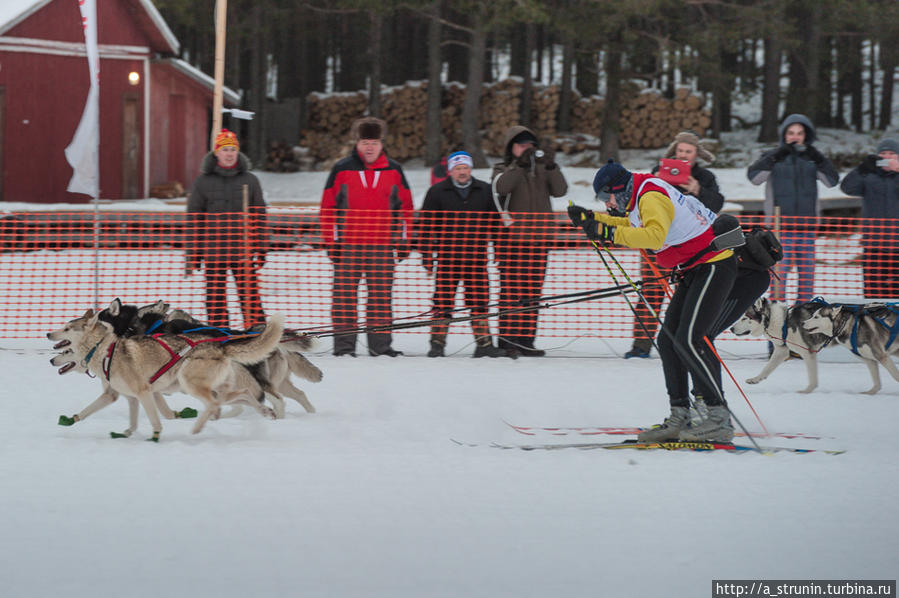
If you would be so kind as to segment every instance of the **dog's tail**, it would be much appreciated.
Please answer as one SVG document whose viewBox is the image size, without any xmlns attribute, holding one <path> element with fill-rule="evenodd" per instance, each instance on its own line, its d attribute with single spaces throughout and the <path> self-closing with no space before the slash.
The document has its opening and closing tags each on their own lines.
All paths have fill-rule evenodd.
<svg viewBox="0 0 899 598">
<path fill-rule="evenodd" d="M 283 351 L 285 356 L 291 373 L 299 377 L 312 382 L 320 382 L 323 376 L 322 371 L 310 362 L 306 357 L 299 353 L 290 351 Z"/>
<path fill-rule="evenodd" d="M 228 342 L 224 344 L 224 352 L 227 357 L 245 365 L 255 364 L 263 360 L 278 347 L 283 332 L 284 318 L 283 314 L 274 314 L 270 318 L 263 331 L 257 335 L 245 340 L 241 339 Z"/>
</svg>

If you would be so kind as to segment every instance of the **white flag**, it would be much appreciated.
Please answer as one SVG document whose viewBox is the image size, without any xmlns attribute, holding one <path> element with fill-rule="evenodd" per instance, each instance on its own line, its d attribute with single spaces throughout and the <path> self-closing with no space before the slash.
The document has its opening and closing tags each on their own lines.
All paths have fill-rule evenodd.
<svg viewBox="0 0 899 598">
<path fill-rule="evenodd" d="M 83 114 L 70 145 L 65 150 L 65 155 L 74 172 L 66 191 L 76 193 L 83 193 L 97 199 L 99 193 L 99 56 L 97 35 L 96 0 L 78 0 L 84 32 L 91 84 Z"/>
</svg>

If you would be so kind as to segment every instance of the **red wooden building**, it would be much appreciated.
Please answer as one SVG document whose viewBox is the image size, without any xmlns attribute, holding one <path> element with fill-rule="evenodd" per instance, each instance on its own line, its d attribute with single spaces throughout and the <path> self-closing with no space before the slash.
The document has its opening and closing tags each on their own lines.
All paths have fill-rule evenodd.
<svg viewBox="0 0 899 598">
<path fill-rule="evenodd" d="M 201 158 L 208 149 L 212 115 L 213 79 L 176 57 L 180 44 L 150 0 L 99 0 L 97 9 L 100 62 L 100 197 L 107 199 L 148 198 L 150 186 L 177 180 L 188 188 L 198 173 Z M 78 126 L 90 85 L 78 0 L 1 0 L 0 5 L 0 202 L 88 202 L 90 197 L 65 191 L 73 172 L 63 153 Z M 225 89 L 225 105 L 236 105 L 239 99 L 235 92 Z"/>
</svg>

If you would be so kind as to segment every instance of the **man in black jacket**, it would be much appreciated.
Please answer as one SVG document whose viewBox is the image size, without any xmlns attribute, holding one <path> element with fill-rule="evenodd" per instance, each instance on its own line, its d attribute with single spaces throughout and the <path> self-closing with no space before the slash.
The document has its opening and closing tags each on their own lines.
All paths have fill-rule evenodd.
<svg viewBox="0 0 899 598">
<path fill-rule="evenodd" d="M 419 249 L 423 256 L 423 266 L 435 279 L 433 310 L 435 318 L 450 317 L 457 288 L 461 282 L 465 291 L 465 302 L 472 316 L 488 313 L 489 285 L 487 269 L 487 252 L 489 241 L 493 239 L 501 223 L 493 198 L 490 185 L 471 176 L 472 157 L 462 150 L 451 154 L 447 159 L 448 178 L 434 185 L 428 190 L 421 210 Z M 470 321 L 477 345 L 473 357 L 495 357 L 506 356 L 505 350 L 494 347 L 487 319 L 478 319 Z M 440 323 L 432 327 L 428 357 L 443 357 L 449 324 Z"/>
<path fill-rule="evenodd" d="M 719 190 L 715 175 L 709 170 L 698 165 L 696 160 L 701 159 L 707 164 L 714 162 L 715 156 L 704 147 L 698 135 L 690 131 L 685 131 L 677 134 L 665 153 L 664 158 L 682 160 L 689 163 L 691 175 L 685 183 L 676 187 L 682 192 L 696 197 L 709 209 L 716 213 L 720 212 L 725 199 Z M 633 332 L 634 340 L 631 349 L 625 353 L 625 358 L 639 357 L 644 358 L 649 357 L 659 320 L 652 317 L 645 302 L 638 302 L 635 307 L 637 313 L 634 321 Z M 641 265 L 641 275 L 644 285 L 642 289 L 645 298 L 657 315 L 659 313 L 665 296 L 661 281 L 657 280 L 659 271 L 652 256 L 645 252 Z M 652 172 L 657 173 L 659 169 L 657 165 Z"/>
<path fill-rule="evenodd" d="M 185 272 L 188 275 L 205 264 L 207 322 L 214 326 L 229 327 L 226 292 L 227 277 L 229 269 L 234 277 L 242 309 L 244 328 L 265 321 L 258 281 L 257 272 L 264 265 L 268 244 L 268 234 L 266 222 L 266 206 L 259 181 L 250 171 L 249 159 L 240 152 L 237 136 L 224 128 L 216 138 L 213 151 L 204 156 L 200 175 L 195 182 L 187 203 L 186 259 Z"/>
</svg>

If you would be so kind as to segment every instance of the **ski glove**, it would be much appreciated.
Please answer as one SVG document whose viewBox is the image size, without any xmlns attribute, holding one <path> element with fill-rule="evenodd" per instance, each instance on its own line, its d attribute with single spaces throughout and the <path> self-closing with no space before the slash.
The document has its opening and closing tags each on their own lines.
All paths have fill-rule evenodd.
<svg viewBox="0 0 899 598">
<path fill-rule="evenodd" d="M 616 227 L 605 224 L 595 220 L 585 221 L 583 228 L 588 239 L 606 244 L 610 244 L 614 243 Z"/>
<path fill-rule="evenodd" d="M 532 146 L 524 151 L 517 159 L 517 162 L 520 167 L 527 168 L 531 167 L 531 161 L 534 157 L 537 149 Z"/>
<path fill-rule="evenodd" d="M 781 161 L 788 157 L 792 153 L 793 149 L 792 145 L 782 145 L 774 152 L 773 157 L 774 161 Z"/>
<path fill-rule="evenodd" d="M 806 154 L 817 166 L 824 162 L 825 158 L 818 149 L 810 145 L 806 147 Z"/>
<path fill-rule="evenodd" d="M 568 205 L 567 211 L 570 219 L 573 225 L 579 227 L 583 227 L 585 220 L 594 220 L 594 213 L 590 210 L 581 207 L 574 204 Z"/>
<path fill-rule="evenodd" d="M 865 157 L 865 158 L 858 167 L 858 171 L 863 174 L 872 174 L 876 172 L 877 168 L 877 163 L 879 156 L 872 154 Z"/>
</svg>

